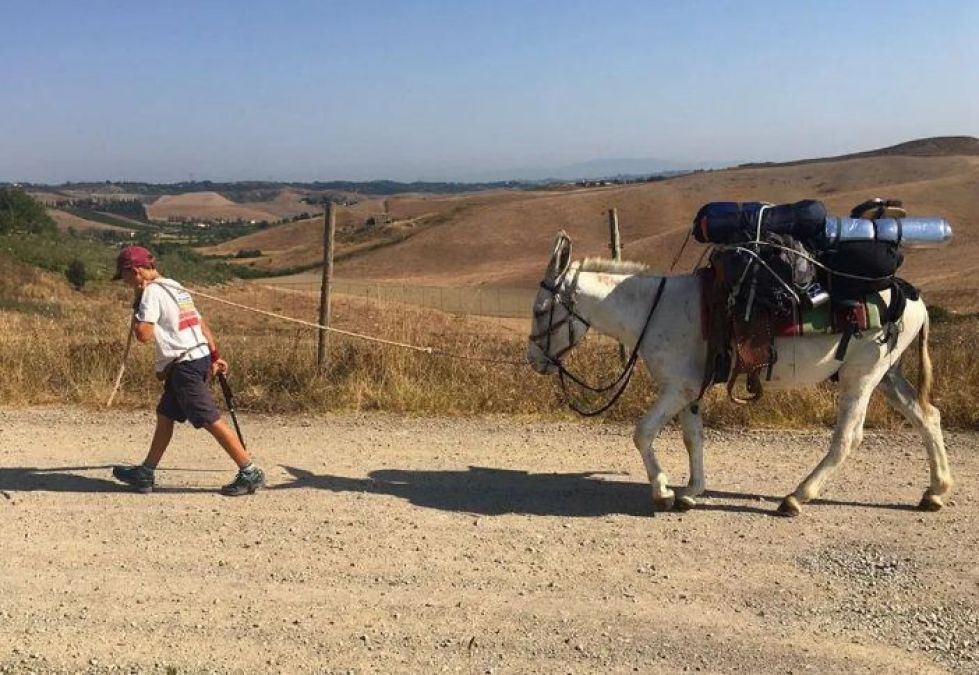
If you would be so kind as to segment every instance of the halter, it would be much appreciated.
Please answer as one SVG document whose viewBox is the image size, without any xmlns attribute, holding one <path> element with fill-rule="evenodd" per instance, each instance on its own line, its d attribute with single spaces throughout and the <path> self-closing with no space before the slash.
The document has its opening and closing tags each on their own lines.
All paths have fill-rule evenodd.
<svg viewBox="0 0 979 675">
<path fill-rule="evenodd" d="M 562 362 L 561 357 L 575 346 L 584 333 L 576 337 L 574 330 L 573 320 L 580 321 L 587 329 L 591 326 L 590 322 L 576 312 L 575 303 L 578 276 L 581 270 L 579 265 L 576 271 L 566 300 L 562 293 L 566 271 L 557 277 L 554 284 L 548 283 L 546 279 L 539 284 L 541 288 L 550 292 L 551 298 L 547 308 L 539 310 L 535 307 L 534 312 L 535 319 L 548 314 L 549 318 L 547 329 L 529 336 L 529 340 L 541 350 L 546 360 L 557 368 L 566 404 L 576 412 L 584 416 L 595 416 L 609 409 L 624 392 L 630 380 L 637 362 L 640 347 L 651 323 L 655 311 L 662 298 L 666 280 L 665 276 L 660 280 L 654 301 L 632 352 L 622 372 L 615 380 L 604 386 L 591 386 L 569 371 Z M 575 404 L 568 392 L 566 379 L 587 390 L 596 393 L 603 393 L 618 386 L 618 389 L 607 402 L 597 409 L 586 410 Z M 569 345 L 554 355 L 550 354 L 551 336 L 565 324 L 569 325 Z M 568 313 L 555 324 L 554 317 L 555 309 L 559 303 Z M 545 339 L 545 344 L 541 344 L 541 339 Z"/>
<path fill-rule="evenodd" d="M 547 327 L 543 331 L 530 335 L 529 341 L 537 346 L 542 352 L 546 360 L 561 371 L 565 370 L 560 358 L 573 348 L 591 326 L 590 322 L 580 315 L 575 308 L 575 301 L 577 289 L 577 281 L 580 271 L 580 267 L 576 270 L 570 289 L 565 298 L 561 291 L 567 274 L 567 270 L 557 277 L 554 284 L 549 283 L 546 279 L 540 282 L 539 287 L 551 293 L 550 301 L 546 308 L 539 310 L 534 307 L 534 318 L 538 319 L 545 315 L 549 315 Z M 556 355 L 551 356 L 551 337 L 564 325 L 568 325 L 568 346 L 561 350 Z M 555 310 L 559 304 L 568 313 L 555 323 Z M 575 335 L 574 320 L 581 322 L 586 328 L 580 335 Z"/>
</svg>

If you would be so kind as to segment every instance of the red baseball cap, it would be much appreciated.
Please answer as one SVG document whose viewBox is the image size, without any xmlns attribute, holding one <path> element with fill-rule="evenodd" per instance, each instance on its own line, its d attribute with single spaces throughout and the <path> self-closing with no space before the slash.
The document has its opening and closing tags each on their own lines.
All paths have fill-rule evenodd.
<svg viewBox="0 0 979 675">
<path fill-rule="evenodd" d="M 127 246 L 120 251 L 116 261 L 117 270 L 112 280 L 120 280 L 124 270 L 129 269 L 148 267 L 155 265 L 155 259 L 152 253 L 146 248 L 139 246 Z"/>
</svg>

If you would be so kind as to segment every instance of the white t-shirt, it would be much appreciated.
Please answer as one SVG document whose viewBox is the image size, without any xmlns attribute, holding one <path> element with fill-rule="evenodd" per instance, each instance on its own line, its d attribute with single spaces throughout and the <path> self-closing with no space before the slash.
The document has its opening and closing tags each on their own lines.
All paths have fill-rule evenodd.
<svg viewBox="0 0 979 675">
<path fill-rule="evenodd" d="M 183 362 L 200 358 L 211 354 L 201 327 L 201 318 L 189 293 L 175 280 L 159 277 L 144 288 L 141 301 L 135 315 L 137 321 L 154 324 L 155 350 L 155 370 L 160 373 L 173 361 Z"/>
</svg>

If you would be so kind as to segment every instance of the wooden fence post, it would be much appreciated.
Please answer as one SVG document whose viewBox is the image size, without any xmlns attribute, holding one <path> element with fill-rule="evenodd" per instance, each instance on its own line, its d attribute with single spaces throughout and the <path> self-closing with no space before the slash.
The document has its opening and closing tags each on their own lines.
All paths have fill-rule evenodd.
<svg viewBox="0 0 979 675">
<path fill-rule="evenodd" d="M 319 314 L 319 325 L 329 327 L 331 317 L 330 294 L 333 275 L 333 261 L 336 215 L 336 205 L 331 199 L 325 203 L 324 214 L 323 262 Z M 328 330 L 320 327 L 318 337 L 317 366 L 319 374 L 325 374 L 327 367 L 327 354 L 329 342 Z"/>
<path fill-rule="evenodd" d="M 621 261 L 621 244 L 617 211 L 614 207 L 608 211 L 608 215 L 610 238 L 610 243 L 609 245 L 612 259 L 616 261 Z M 626 362 L 625 347 L 620 342 L 619 347 L 620 360 L 624 366 Z"/>
<path fill-rule="evenodd" d="M 621 261 L 621 246 L 617 210 L 613 208 L 608 211 L 610 238 L 610 249 L 612 260 Z"/>
</svg>

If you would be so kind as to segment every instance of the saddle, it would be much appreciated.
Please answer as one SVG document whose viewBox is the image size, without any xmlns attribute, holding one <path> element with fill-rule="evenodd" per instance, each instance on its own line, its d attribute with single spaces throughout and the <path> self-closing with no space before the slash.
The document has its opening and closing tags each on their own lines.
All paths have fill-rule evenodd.
<svg viewBox="0 0 979 675">
<path fill-rule="evenodd" d="M 762 394 L 761 372 L 772 368 L 777 357 L 774 345 L 774 323 L 768 313 L 756 312 L 747 318 L 731 304 L 732 281 L 727 274 L 729 270 L 722 265 L 713 265 L 697 271 L 701 280 L 701 321 L 702 333 L 707 342 L 707 360 L 700 396 L 714 383 L 726 382 L 729 398 L 738 403 L 746 403 L 759 399 Z M 748 398 L 741 398 L 735 394 L 736 381 L 744 374 Z"/>
</svg>

